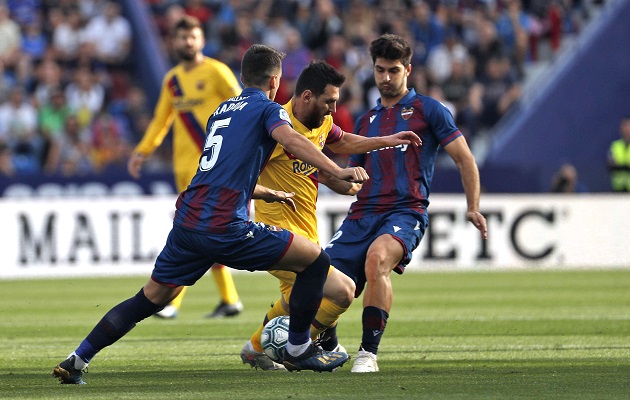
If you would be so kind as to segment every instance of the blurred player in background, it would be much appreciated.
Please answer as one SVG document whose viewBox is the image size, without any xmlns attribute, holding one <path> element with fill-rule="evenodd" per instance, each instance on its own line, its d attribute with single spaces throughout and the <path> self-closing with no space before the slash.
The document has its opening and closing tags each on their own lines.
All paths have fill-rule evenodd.
<svg viewBox="0 0 630 400">
<path fill-rule="evenodd" d="M 245 88 L 239 95 L 220 104 L 208 122 L 207 135 L 198 170 L 187 189 L 178 196 L 173 226 L 163 249 L 157 259 L 150 279 L 136 295 L 111 308 L 69 357 L 54 368 L 53 374 L 66 384 L 83 384 L 83 372 L 93 357 L 101 350 L 119 340 L 139 322 L 159 311 L 179 294 L 183 287 L 192 285 L 205 274 L 211 265 L 218 260 L 235 268 L 248 271 L 276 269 L 286 269 L 297 273 L 290 301 L 291 317 L 283 364 L 288 370 L 303 370 L 332 371 L 349 360 L 346 353 L 326 352 L 311 342 L 310 327 L 322 299 L 324 283 L 328 274 L 330 260 L 321 247 L 304 237 L 286 230 L 248 221 L 251 197 L 263 198 L 269 201 L 286 201 L 293 194 L 261 188 L 256 182 L 261 171 L 278 143 L 300 159 L 341 179 L 361 183 L 369 178 L 362 167 L 340 168 L 307 139 L 292 129 L 288 112 L 273 101 L 280 84 L 283 54 L 267 46 L 253 44 L 243 56 L 241 79 Z"/>
<path fill-rule="evenodd" d="M 240 84 L 228 66 L 216 60 L 204 56 L 202 52 L 205 42 L 202 27 L 199 21 L 194 17 L 186 16 L 175 25 L 173 35 L 173 46 L 181 61 L 167 73 L 163 81 L 160 96 L 154 112 L 154 116 L 141 141 L 137 146 L 128 162 L 128 172 L 138 180 L 143 163 L 160 145 L 172 126 L 174 134 L 173 139 L 173 164 L 176 186 L 179 193 L 186 189 L 196 171 L 205 139 L 206 124 L 211 114 L 221 102 L 239 94 L 241 90 Z M 220 264 L 216 264 L 211 269 L 221 297 L 220 303 L 208 317 L 212 318 L 238 315 L 243 309 L 230 270 Z M 169 305 L 156 315 L 163 318 L 175 318 L 180 308 L 186 289 L 185 287 L 178 297 Z"/>
<path fill-rule="evenodd" d="M 403 129 L 413 130 L 422 140 L 422 147 L 409 146 L 383 149 L 365 154 L 351 156 L 349 166 L 363 166 L 371 177 L 362 187 L 346 218 L 326 247 L 332 265 L 355 281 L 357 298 L 363 290 L 362 341 L 351 372 L 378 372 L 377 351 L 392 307 L 393 295 L 390 277 L 392 270 L 402 274 L 412 256 L 412 252 L 418 245 L 428 224 L 427 206 L 434 166 L 439 147 L 443 147 L 455 163 L 460 172 L 468 206 L 466 217 L 481 233 L 482 238 L 487 239 L 486 219 L 479 211 L 480 185 L 478 167 L 465 139 L 457 128 L 449 111 L 435 99 L 418 94 L 407 86 L 407 79 L 411 71 L 412 49 L 404 39 L 396 35 L 385 34 L 371 43 L 370 50 L 376 84 L 381 96 L 374 108 L 359 118 L 355 130 L 360 135 L 368 137 L 386 136 Z"/>
<path fill-rule="evenodd" d="M 361 153 L 389 146 L 419 145 L 420 141 L 415 133 L 408 131 L 384 137 L 367 138 L 342 131 L 333 121 L 331 113 L 335 112 L 341 86 L 346 78 L 329 64 L 320 61 L 311 63 L 299 76 L 293 98 L 284 106 L 290 117 L 293 127 L 321 150 L 326 146 L 335 153 L 344 154 Z M 259 185 L 297 193 L 294 199 L 297 213 L 279 204 L 255 200 L 255 220 L 269 225 L 278 226 L 303 235 L 314 243 L 319 244 L 316 204 L 318 193 L 318 183 L 323 183 L 340 194 L 355 195 L 361 185 L 341 181 L 299 159 L 278 144 L 259 178 Z M 319 343 L 324 350 L 345 352 L 344 348 L 339 346 L 335 331 L 336 322 L 353 300 L 355 286 L 352 280 L 331 266 L 324 288 L 324 298 L 311 327 L 311 339 L 315 338 L 326 329 L 326 339 Z M 288 271 L 270 271 L 280 282 L 281 297 L 274 303 L 257 330 L 243 347 L 241 354 L 242 362 L 266 370 L 285 369 L 282 365 L 274 362 L 263 353 L 260 338 L 264 325 L 275 317 L 289 314 L 290 298 L 296 274 Z"/>
<path fill-rule="evenodd" d="M 619 127 L 620 138 L 612 142 L 610 146 L 607 158 L 611 181 L 611 187 L 614 192 L 630 192 L 630 117 L 626 117 L 621 120 Z"/>
</svg>

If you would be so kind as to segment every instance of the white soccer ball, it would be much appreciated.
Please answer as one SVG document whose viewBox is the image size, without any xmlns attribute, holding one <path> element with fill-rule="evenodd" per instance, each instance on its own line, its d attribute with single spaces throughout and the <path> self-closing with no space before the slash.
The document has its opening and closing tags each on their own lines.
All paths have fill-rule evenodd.
<svg viewBox="0 0 630 400">
<path fill-rule="evenodd" d="M 274 362 L 282 363 L 283 360 L 284 350 L 288 341 L 289 323 L 289 316 L 280 316 L 274 318 L 267 323 L 263 329 L 261 336 L 261 342 L 263 350 L 267 356 L 271 358 Z"/>
</svg>

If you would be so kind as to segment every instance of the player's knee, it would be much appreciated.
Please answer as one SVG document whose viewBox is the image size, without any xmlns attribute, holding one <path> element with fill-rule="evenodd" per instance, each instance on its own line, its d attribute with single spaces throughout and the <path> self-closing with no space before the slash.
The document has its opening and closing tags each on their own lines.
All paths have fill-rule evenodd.
<svg viewBox="0 0 630 400">
<path fill-rule="evenodd" d="M 351 305 L 354 298 L 355 290 L 355 286 L 354 282 L 351 282 L 351 285 L 346 285 L 338 287 L 332 294 L 329 298 L 333 303 L 339 307 L 343 308 L 347 308 Z"/>
<path fill-rule="evenodd" d="M 367 281 L 375 280 L 380 279 L 389 275 L 395 266 L 390 266 L 386 261 L 384 255 L 375 252 L 367 255 L 365 265 L 365 272 Z"/>
<path fill-rule="evenodd" d="M 316 259 L 305 269 L 300 273 L 301 275 L 314 276 L 326 276 L 330 267 L 330 258 L 327 253 L 325 253 L 322 248 L 321 252 Z"/>
</svg>

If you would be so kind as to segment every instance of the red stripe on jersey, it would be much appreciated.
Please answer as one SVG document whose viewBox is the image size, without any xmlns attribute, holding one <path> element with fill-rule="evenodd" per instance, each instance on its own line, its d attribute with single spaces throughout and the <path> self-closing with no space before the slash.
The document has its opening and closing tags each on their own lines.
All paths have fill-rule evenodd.
<svg viewBox="0 0 630 400">
<path fill-rule="evenodd" d="M 199 124 L 197 120 L 192 112 L 180 112 L 179 114 L 180 118 L 185 126 L 187 131 L 192 139 L 199 149 L 201 151 L 203 151 L 205 139 L 205 131 Z"/>
<path fill-rule="evenodd" d="M 226 226 L 235 220 L 236 209 L 241 192 L 228 188 L 222 187 L 219 192 L 218 198 L 214 199 L 214 206 L 211 212 L 211 226 L 207 229 L 215 233 L 219 233 L 225 230 Z"/>
<path fill-rule="evenodd" d="M 184 220 L 182 226 L 191 229 L 196 229 L 201 216 L 203 212 L 203 206 L 209 192 L 209 186 L 196 186 L 192 192 L 192 196 L 187 200 L 183 211 L 184 213 Z M 191 191 L 186 190 L 182 195 L 190 195 Z"/>
<path fill-rule="evenodd" d="M 326 143 L 327 144 L 335 143 L 342 139 L 343 137 L 344 132 L 343 131 L 340 127 L 333 123 L 330 131 L 327 136 Z"/>
</svg>

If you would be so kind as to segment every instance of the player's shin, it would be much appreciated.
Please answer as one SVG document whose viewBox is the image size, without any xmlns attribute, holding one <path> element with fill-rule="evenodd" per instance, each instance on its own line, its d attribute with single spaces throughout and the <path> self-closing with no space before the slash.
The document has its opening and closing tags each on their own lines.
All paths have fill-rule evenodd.
<svg viewBox="0 0 630 400">
<path fill-rule="evenodd" d="M 290 299 L 290 316 L 289 337 L 287 347 L 289 354 L 296 356 L 310 343 L 310 326 L 314 318 L 321 303 L 323 295 L 323 288 L 328 272 L 330 264 L 330 257 L 322 250 L 316 260 L 303 271 L 297 274 L 295 282 Z"/>
<path fill-rule="evenodd" d="M 102 349 L 114 343 L 135 327 L 136 323 L 141 321 L 161 310 L 164 306 L 158 306 L 146 298 L 142 288 L 135 296 L 122 302 L 111 309 L 99 322 L 88 335 L 75 352 L 79 357 L 87 363 Z"/>
</svg>

